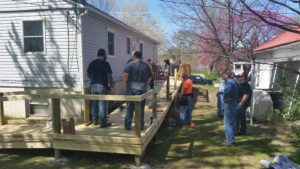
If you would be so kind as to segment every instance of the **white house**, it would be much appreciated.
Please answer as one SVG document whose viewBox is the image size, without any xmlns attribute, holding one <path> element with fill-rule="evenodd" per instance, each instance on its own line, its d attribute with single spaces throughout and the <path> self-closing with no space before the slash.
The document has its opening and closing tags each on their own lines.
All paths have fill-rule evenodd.
<svg viewBox="0 0 300 169">
<path fill-rule="evenodd" d="M 22 91 L 30 89 L 43 88 L 73 88 L 82 93 L 84 92 L 84 88 L 89 86 L 89 80 L 86 74 L 86 70 L 89 63 L 96 58 L 97 51 L 100 47 L 106 49 L 108 56 L 108 60 L 112 66 L 113 76 L 116 81 L 116 89 L 115 93 L 119 94 L 124 92 L 125 85 L 119 80 L 132 51 L 137 50 L 142 51 L 144 59 L 149 59 L 156 60 L 157 54 L 157 42 L 151 38 L 111 16 L 95 8 L 82 0 L 0 0 L 0 92 L 15 91 Z M 5 103 L 5 113 L 9 112 L 11 116 L 28 117 L 32 115 L 41 116 L 50 116 L 46 109 L 48 104 L 47 99 L 43 101 L 39 100 L 26 103 L 21 101 Z M 63 116 L 74 115 L 79 119 L 81 118 L 83 103 L 81 100 L 63 105 Z"/>
</svg>

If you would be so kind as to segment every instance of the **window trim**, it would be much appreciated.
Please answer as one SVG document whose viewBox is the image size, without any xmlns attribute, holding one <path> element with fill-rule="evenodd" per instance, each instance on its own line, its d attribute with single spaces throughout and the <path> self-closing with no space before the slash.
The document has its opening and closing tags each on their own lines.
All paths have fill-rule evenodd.
<svg viewBox="0 0 300 169">
<path fill-rule="evenodd" d="M 22 40 L 22 48 L 21 52 L 23 56 L 41 55 L 45 55 L 47 54 L 46 50 L 47 52 L 46 43 L 46 36 L 45 32 L 46 34 L 45 27 L 45 20 L 41 18 L 36 18 L 38 19 L 25 19 L 21 20 L 21 26 L 22 32 L 21 30 L 22 34 L 21 32 Z M 28 22 L 30 21 L 40 21 L 42 22 L 43 38 L 44 51 L 42 52 L 26 52 L 25 54 L 25 42 L 24 38 L 25 40 L 24 33 L 25 35 L 24 30 L 24 22 Z M 32 36 L 30 37 L 34 37 L 36 36 Z M 39 37 L 41 36 L 37 36 L 35 37 Z"/>
<path fill-rule="evenodd" d="M 106 44 L 107 42 L 107 56 L 110 57 L 115 57 L 116 53 L 116 30 L 115 30 L 111 28 L 107 27 L 107 31 L 106 35 L 107 39 Z M 113 55 L 109 54 L 108 41 L 108 33 L 112 33 L 114 36 L 114 38 L 113 41 L 114 39 L 113 46 L 114 44 L 113 48 L 114 54 Z"/>
</svg>

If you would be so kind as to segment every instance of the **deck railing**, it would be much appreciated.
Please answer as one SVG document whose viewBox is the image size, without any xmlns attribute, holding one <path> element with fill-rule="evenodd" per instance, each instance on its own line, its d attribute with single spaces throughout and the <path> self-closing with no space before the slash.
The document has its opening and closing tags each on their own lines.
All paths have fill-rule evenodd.
<svg viewBox="0 0 300 169">
<path fill-rule="evenodd" d="M 79 94 L 73 93 L 78 90 L 68 89 L 45 89 L 29 90 L 17 92 L 12 92 L 0 93 L 0 125 L 5 125 L 5 118 L 4 120 L 5 111 L 4 102 L 9 101 L 25 100 L 25 102 L 35 99 L 46 99 L 50 100 L 50 106 L 52 122 L 52 131 L 53 135 L 60 135 L 61 133 L 62 120 L 61 117 L 61 100 L 72 100 L 76 99 L 83 100 L 85 104 L 84 122 L 89 122 L 89 101 L 96 100 L 111 101 L 128 102 L 134 102 L 135 106 L 134 121 L 134 127 L 135 137 L 140 140 L 145 142 L 140 145 L 148 144 L 149 140 L 155 134 L 153 129 L 154 127 L 156 132 L 158 122 L 157 115 L 157 101 L 158 103 L 157 94 L 161 88 L 156 86 L 154 89 L 147 92 L 141 95 L 108 95 L 86 94 Z M 152 96 L 152 114 L 153 122 L 149 128 L 152 131 L 148 133 L 147 138 L 141 138 L 141 102 L 145 99 Z M 167 78 L 166 95 L 166 100 L 170 99 L 170 86 L 169 77 Z M 54 155 L 56 159 L 60 157 L 60 150 L 54 148 Z M 137 164 L 140 164 L 141 155 L 136 155 Z M 177 87 L 177 78 L 174 79 L 175 83 L 175 90 Z M 84 89 L 83 93 L 87 93 L 88 89 Z M 140 151 L 144 151 L 145 147 L 144 148 Z M 144 132 L 147 133 L 148 129 Z"/>
</svg>

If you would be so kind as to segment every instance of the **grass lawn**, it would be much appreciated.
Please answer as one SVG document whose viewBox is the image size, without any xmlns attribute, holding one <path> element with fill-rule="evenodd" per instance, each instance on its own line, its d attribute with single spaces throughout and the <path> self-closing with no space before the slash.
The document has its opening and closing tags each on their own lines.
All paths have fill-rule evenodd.
<svg viewBox="0 0 300 169">
<path fill-rule="evenodd" d="M 162 128 L 157 136 L 157 140 L 163 141 L 158 144 L 151 144 L 148 148 L 143 162 L 154 168 L 180 169 L 193 168 L 226 168 L 231 169 L 235 168 L 239 169 L 243 168 L 256 169 L 260 168 L 260 160 L 264 159 L 272 161 L 275 155 L 284 154 L 288 156 L 295 162 L 300 163 L 300 141 L 292 138 L 293 136 L 282 130 L 279 124 L 256 124 L 253 126 L 249 126 L 248 135 L 236 137 L 237 146 L 233 147 L 227 147 L 223 145 L 224 136 L 223 121 L 216 117 L 215 108 L 215 94 L 213 88 L 207 88 L 210 92 L 210 103 L 198 102 L 195 106 L 193 113 L 193 120 L 196 124 L 196 128 L 178 127 L 174 126 L 171 130 L 166 127 Z M 50 162 L 54 153 L 50 150 L 0 150 L 0 168 L 7 169 L 43 169 L 47 168 L 80 169 L 100 169 L 105 168 L 109 169 L 128 168 L 133 164 L 133 156 L 127 155 L 71 151 L 62 153 L 68 160 L 65 165 L 56 165 Z"/>
</svg>

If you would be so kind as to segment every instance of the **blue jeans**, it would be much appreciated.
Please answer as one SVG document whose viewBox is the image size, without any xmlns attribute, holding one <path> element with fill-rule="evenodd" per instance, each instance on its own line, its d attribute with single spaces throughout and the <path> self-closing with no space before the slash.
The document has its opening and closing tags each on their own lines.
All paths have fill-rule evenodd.
<svg viewBox="0 0 300 169">
<path fill-rule="evenodd" d="M 93 123 L 100 123 L 102 125 L 107 125 L 107 116 L 106 101 L 97 100 L 93 100 L 92 103 L 92 119 Z M 92 84 L 91 87 L 91 94 L 103 94 L 101 95 L 107 94 L 107 90 L 103 85 L 99 84 Z"/>
<path fill-rule="evenodd" d="M 247 130 L 246 117 L 246 111 L 247 107 L 241 107 L 239 106 L 237 110 L 236 125 L 236 132 L 241 134 L 245 134 Z"/>
<path fill-rule="evenodd" d="M 224 97 L 223 93 L 219 92 L 217 95 L 217 114 L 220 115 L 224 115 Z"/>
<path fill-rule="evenodd" d="M 193 100 L 192 96 L 187 96 L 187 100 L 188 104 L 186 105 L 181 105 L 180 108 L 180 120 L 179 122 L 181 125 L 190 124 L 192 123 L 192 104 Z"/>
<path fill-rule="evenodd" d="M 129 130 L 131 129 L 132 120 L 133 118 L 133 114 L 135 107 L 135 103 L 133 102 L 128 102 L 128 106 L 124 121 L 124 127 Z M 144 99 L 141 103 L 141 129 L 145 128 L 144 127 L 144 111 L 146 100 Z M 132 88 L 128 89 L 128 94 L 131 95 L 140 95 L 145 93 L 147 91 L 141 90 L 137 90 L 135 89 Z"/>
<path fill-rule="evenodd" d="M 229 144 L 233 144 L 235 141 L 235 127 L 236 119 L 237 103 L 229 103 L 231 104 L 225 103 L 224 106 L 224 126 L 226 138 L 227 143 Z"/>
</svg>

